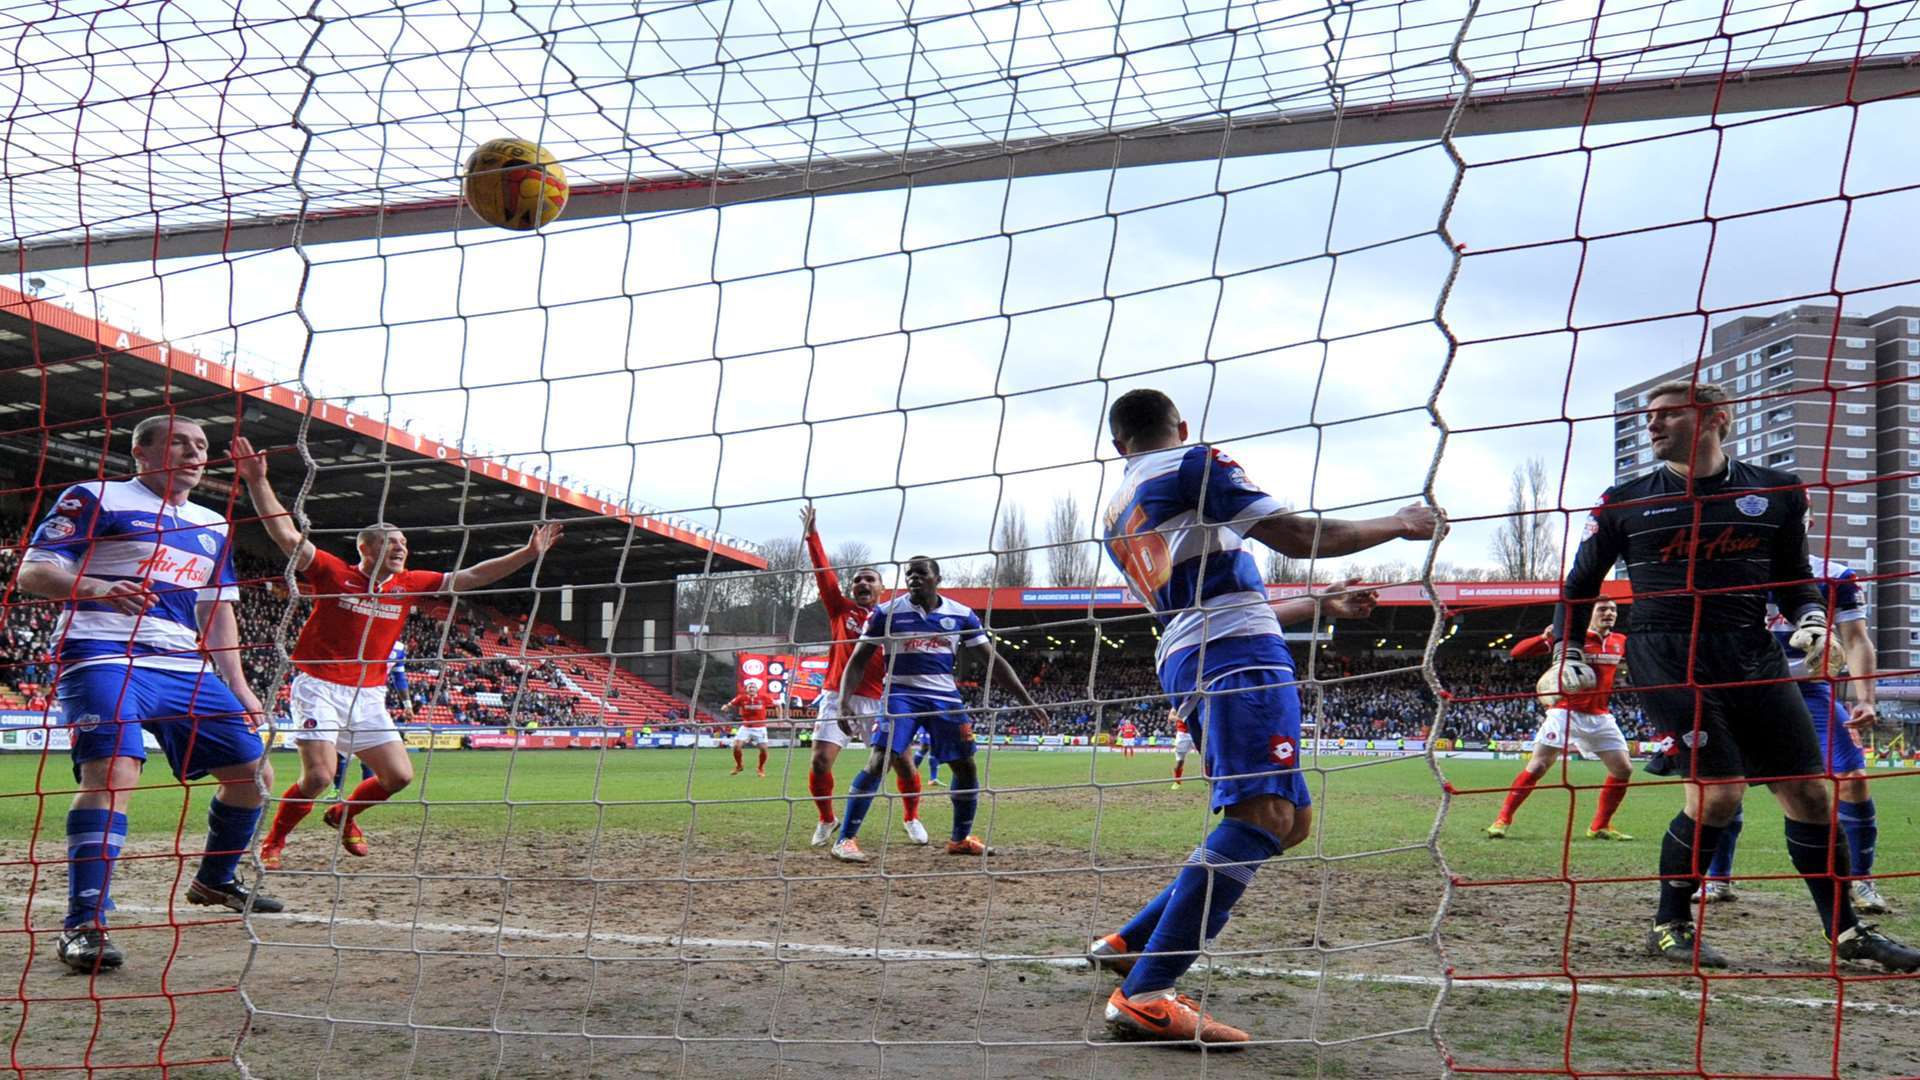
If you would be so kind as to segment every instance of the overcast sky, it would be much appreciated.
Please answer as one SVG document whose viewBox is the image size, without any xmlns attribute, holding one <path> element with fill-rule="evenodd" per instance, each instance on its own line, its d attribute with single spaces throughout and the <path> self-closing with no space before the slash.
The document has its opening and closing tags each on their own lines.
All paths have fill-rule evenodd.
<svg viewBox="0 0 1920 1080">
<path fill-rule="evenodd" d="M 55 274 L 53 291 L 92 290 L 106 318 L 217 357 L 229 347 L 254 374 L 292 381 L 304 353 L 312 392 L 481 451 L 549 462 L 548 473 L 610 489 L 755 541 L 792 532 L 797 499 L 814 498 L 829 542 L 863 541 L 881 558 L 924 551 L 946 556 L 986 550 L 997 507 L 1024 507 L 1037 542 L 1050 501 L 1068 490 L 1097 507 L 1113 477 L 1102 403 L 1132 386 L 1157 385 L 1175 396 L 1201 438 L 1226 445 L 1260 485 L 1297 506 L 1345 514 L 1385 513 L 1420 491 L 1439 438 L 1423 409 L 1431 393 L 1452 429 L 1433 489 L 1460 525 L 1440 557 L 1480 565 L 1515 462 L 1543 455 L 1569 506 L 1589 503 L 1611 479 L 1611 420 L 1571 426 L 1559 419 L 1609 413 L 1613 390 L 1698 355 L 1707 325 L 1696 309 L 1777 311 L 1780 299 L 1839 288 L 1850 313 L 1920 300 L 1920 291 L 1889 286 L 1913 275 L 1910 239 L 1920 200 L 1912 191 L 1840 200 L 1913 183 L 1920 104 L 1890 103 L 1786 117 L 1734 116 L 1718 131 L 1698 119 L 1462 139 L 1469 166 L 1447 224 L 1466 256 L 1443 312 L 1461 347 L 1443 381 L 1446 345 L 1434 316 L 1452 260 L 1435 230 L 1454 171 L 1439 145 L 1402 145 L 1250 158 L 576 222 L 512 240 L 493 230 L 307 248 L 313 272 L 295 311 L 302 263 L 294 251 Z M 1705 222 L 1801 202 L 1772 214 Z M 1418 558 L 1412 544 L 1381 558 Z"/>
</svg>

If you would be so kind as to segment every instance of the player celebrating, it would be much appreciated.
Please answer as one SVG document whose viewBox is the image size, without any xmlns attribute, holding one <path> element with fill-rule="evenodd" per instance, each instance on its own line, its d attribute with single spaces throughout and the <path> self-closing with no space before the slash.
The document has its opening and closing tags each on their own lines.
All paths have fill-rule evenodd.
<svg viewBox="0 0 1920 1080">
<path fill-rule="evenodd" d="M 1212 785 L 1211 806 L 1225 815 L 1171 883 L 1118 932 L 1093 946 L 1094 962 L 1127 975 L 1106 1003 L 1105 1019 L 1121 1035 L 1160 1040 L 1232 1043 L 1249 1039 L 1245 1032 L 1215 1021 L 1174 987 L 1206 941 L 1218 933 L 1261 863 L 1310 835 L 1310 795 L 1298 767 L 1301 715 L 1292 661 L 1257 565 L 1240 541 L 1249 536 L 1293 558 L 1326 558 L 1352 554 L 1397 538 L 1430 539 L 1439 530 L 1439 515 L 1429 506 L 1414 504 L 1389 517 L 1344 521 L 1293 514 L 1253 485 L 1230 457 L 1208 445 L 1184 446 L 1189 429 L 1171 400 L 1158 390 L 1136 389 L 1115 400 L 1108 417 L 1114 447 L 1127 459 L 1124 476 L 1105 513 L 1106 549 L 1137 595 L 1161 625 L 1157 661 L 1161 684 L 1196 730 Z M 1313 609 L 1314 598 L 1296 598 L 1288 607 Z"/>
<path fill-rule="evenodd" d="M 983 856 L 992 852 L 970 832 L 978 804 L 974 738 L 954 676 L 956 644 L 979 651 L 989 665 L 982 701 L 997 682 L 1011 691 L 1043 727 L 1048 719 L 1010 664 L 994 650 L 980 621 L 970 608 L 939 595 L 940 572 L 936 559 L 914 555 L 904 571 L 908 592 L 877 605 L 842 674 L 841 698 L 851 697 L 864 666 L 883 648 L 890 658 L 886 710 L 874 719 L 868 763 L 852 780 L 838 840 L 829 849 L 833 858 L 848 862 L 869 861 L 855 841 L 888 760 L 907 756 L 917 729 L 927 732 L 930 757 L 949 766 L 953 817 L 947 854 Z"/>
<path fill-rule="evenodd" d="M 1830 629 L 1820 594 L 1812 585 L 1806 538 L 1804 488 L 1792 474 L 1728 459 L 1721 445 L 1733 420 L 1726 391 L 1712 384 L 1673 380 L 1649 389 L 1647 428 L 1659 467 L 1607 491 L 1590 517 L 1556 616 L 1555 668 L 1542 678 L 1542 691 L 1584 692 L 1597 682 L 1579 647 L 1564 637 L 1617 561 L 1625 558 L 1635 600 L 1626 655 L 1649 718 L 1669 744 L 1649 768 L 1686 777 L 1686 801 L 1661 840 L 1659 905 L 1646 947 L 1654 955 L 1692 965 L 1724 967 L 1728 960 L 1697 935 L 1689 900 L 1741 803 L 1748 775 L 1766 778 L 1784 811 L 1787 853 L 1812 895 L 1822 926 L 1840 960 L 1868 960 L 1894 971 L 1920 970 L 1920 951 L 1892 940 L 1859 920 L 1843 882 L 1852 872 L 1849 851 L 1831 842 L 1824 758 L 1803 698 L 1788 683 L 1785 659 L 1765 620 L 1770 589 L 1793 624 L 1792 645 L 1811 655 L 1825 655 Z"/>
<path fill-rule="evenodd" d="M 270 831 L 261 844 L 260 860 L 268 870 L 280 869 L 288 837 L 335 779 L 342 755 L 356 757 L 373 773 L 357 785 L 344 803 L 331 806 L 322 818 L 328 828 L 338 830 L 344 850 L 359 858 L 370 854 L 370 844 L 355 820 L 366 809 L 405 789 L 414 778 L 410 758 L 386 706 L 389 658 L 418 598 L 443 591 L 459 593 L 490 586 L 540 558 L 563 533 L 559 525 L 540 525 L 523 548 L 451 574 L 407 569 L 408 543 L 400 529 L 382 522 L 361 530 L 355 540 L 359 561 L 353 566 L 306 540 L 270 485 L 267 460 L 245 437 L 235 437 L 230 450 L 264 528 L 312 590 L 314 605 L 295 643 L 289 697 L 301 767 L 300 778 L 283 793 Z"/>
<path fill-rule="evenodd" d="M 1612 827 L 1612 817 L 1625 797 L 1632 773 L 1627 742 L 1608 706 L 1626 641 L 1625 635 L 1612 632 L 1618 617 L 1617 604 L 1603 597 L 1595 602 L 1582 652 L 1597 681 L 1593 689 L 1582 693 L 1544 697 L 1545 713 L 1530 760 L 1517 775 L 1494 822 L 1485 831 L 1489 838 L 1504 839 L 1515 813 L 1569 744 L 1602 761 L 1609 774 L 1601 789 L 1595 814 L 1586 834 L 1589 839 L 1631 841 L 1633 837 Z M 1522 640 L 1510 652 L 1515 659 L 1526 659 L 1551 653 L 1551 627 L 1548 632 Z"/>
<path fill-rule="evenodd" d="M 1124 758 L 1130 758 L 1134 756 L 1135 748 L 1135 742 L 1138 736 L 1138 728 L 1130 718 L 1123 718 L 1118 726 L 1116 734 Z"/>
<path fill-rule="evenodd" d="M 244 678 L 234 604 L 239 595 L 232 565 L 230 524 L 224 516 L 187 498 L 204 477 L 209 442 L 201 424 L 164 414 L 143 419 L 132 429 L 132 455 L 139 471 L 134 480 L 85 482 L 65 489 L 35 531 L 15 579 L 18 590 L 66 602 L 53 636 L 59 641 L 57 693 L 71 733 L 76 792 L 67 816 L 69 904 L 55 956 L 72 970 L 89 973 L 119 968 L 125 956 L 106 931 L 112 873 L 127 835 L 127 809 L 147 758 L 143 731 L 157 739 L 177 779 L 194 780 L 211 774 L 219 784 L 209 807 L 205 853 L 185 895 L 189 903 L 263 912 L 281 912 L 281 903 L 243 887 L 234 877 L 239 860 L 251 843 L 272 774 L 257 730 L 266 715 Z"/>
<path fill-rule="evenodd" d="M 743 748 L 750 745 L 758 748 L 757 776 L 764 778 L 769 744 L 767 715 L 769 708 L 776 708 L 782 720 L 786 718 L 785 705 L 765 691 L 763 682 L 755 677 L 743 681 L 743 690 L 721 707 L 723 711 L 732 710 L 739 721 L 731 745 L 735 766 L 729 775 L 739 775 L 743 770 Z"/>
<path fill-rule="evenodd" d="M 873 567 L 861 567 L 852 574 L 850 590 L 843 592 L 816 529 L 815 511 L 810 505 L 800 511 L 803 535 L 832 632 L 832 642 L 814 729 L 808 783 L 819 818 L 810 843 L 816 849 L 832 843 L 838 822 L 833 809 L 834 780 L 831 767 L 851 737 L 867 738 L 871 717 L 881 712 L 885 673 L 882 665 L 869 663 L 857 681 L 854 695 L 843 699 L 839 690 L 848 660 L 881 593 L 881 577 Z M 891 758 L 897 789 L 902 795 L 904 826 L 913 844 L 926 845 L 930 837 L 918 817 L 920 781 L 916 765 L 902 755 Z"/>
<path fill-rule="evenodd" d="M 1867 786 L 1865 756 L 1852 731 L 1871 727 L 1876 717 L 1875 676 L 1878 658 L 1868 630 L 1858 579 L 1852 569 L 1837 561 L 1814 556 L 1810 562 L 1824 602 L 1833 613 L 1833 633 L 1825 656 L 1812 657 L 1792 643 L 1793 628 L 1774 604 L 1769 607 L 1768 623 L 1781 645 L 1812 718 L 1816 739 L 1826 756 L 1828 770 L 1836 777 L 1838 823 L 1847 840 L 1852 870 L 1859 877 L 1850 885 L 1856 912 L 1871 914 L 1887 913 L 1890 909 L 1871 878 L 1877 835 L 1876 811 Z M 1726 829 L 1707 872 L 1709 879 L 1696 899 L 1727 901 L 1737 899 L 1731 881 L 1735 847 L 1743 825 L 1743 815 L 1737 813 Z M 1837 707 L 1828 674 L 1836 674 L 1842 649 L 1856 699 L 1842 731 L 1831 723 Z"/>
<path fill-rule="evenodd" d="M 1173 724 L 1175 735 L 1173 748 L 1176 758 L 1173 770 L 1171 789 L 1176 790 L 1181 789 L 1186 759 L 1194 750 L 1195 744 L 1184 720 L 1176 709 L 1168 711 Z"/>
</svg>

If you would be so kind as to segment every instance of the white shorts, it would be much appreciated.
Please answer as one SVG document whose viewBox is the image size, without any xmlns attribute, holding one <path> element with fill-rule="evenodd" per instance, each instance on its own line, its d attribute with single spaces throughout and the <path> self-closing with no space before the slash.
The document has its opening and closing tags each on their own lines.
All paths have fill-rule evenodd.
<svg viewBox="0 0 1920 1080">
<path fill-rule="evenodd" d="M 1183 757 L 1191 754 L 1196 747 L 1189 732 L 1182 731 L 1175 734 L 1174 751 L 1177 756 Z"/>
<path fill-rule="evenodd" d="M 769 743 L 768 729 L 764 726 L 749 726 L 743 725 L 736 729 L 733 740 L 738 743 L 743 743 L 749 746 L 767 747 Z"/>
<path fill-rule="evenodd" d="M 852 738 L 865 739 L 871 730 L 871 717 L 882 713 L 882 703 L 876 698 L 856 696 L 846 699 L 847 708 L 841 709 L 841 700 L 837 692 L 825 692 L 819 699 L 818 718 L 813 731 L 813 740 L 843 747 L 847 746 Z M 852 732 L 852 736 L 841 729 L 839 721 L 843 713 Z"/>
<path fill-rule="evenodd" d="M 1545 718 L 1536 735 L 1536 743 L 1563 751 L 1570 742 L 1583 753 L 1593 755 L 1608 751 L 1627 751 L 1628 743 L 1611 713 L 1587 714 L 1560 708 L 1548 708 L 1545 713 Z"/>
<path fill-rule="evenodd" d="M 303 672 L 296 672 L 290 684 L 290 708 L 295 742 L 331 742 L 341 754 L 350 754 L 401 739 L 385 704 L 386 686 L 353 687 L 325 681 Z"/>
</svg>

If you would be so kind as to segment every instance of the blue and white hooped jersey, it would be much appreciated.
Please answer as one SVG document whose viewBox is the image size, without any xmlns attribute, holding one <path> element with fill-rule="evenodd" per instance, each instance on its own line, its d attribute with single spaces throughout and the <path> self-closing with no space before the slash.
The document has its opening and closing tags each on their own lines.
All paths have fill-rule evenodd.
<svg viewBox="0 0 1920 1080">
<path fill-rule="evenodd" d="M 407 673 L 404 664 L 407 657 L 407 648 L 404 641 L 396 641 L 389 653 L 388 686 L 404 692 L 409 689 Z"/>
<path fill-rule="evenodd" d="M 238 587 L 231 563 L 229 523 L 218 511 L 190 502 L 172 506 L 138 480 L 89 482 L 66 489 L 34 532 L 24 562 L 51 562 L 86 577 L 110 581 L 144 581 L 157 600 L 142 616 L 124 615 L 97 601 L 68 601 L 54 632 L 62 671 L 102 662 L 131 662 L 134 666 L 199 672 L 204 667 L 195 603 L 238 600 Z"/>
<path fill-rule="evenodd" d="M 1225 454 L 1204 444 L 1144 453 L 1127 459 L 1121 486 L 1106 508 L 1104 519 L 1106 553 L 1162 627 L 1156 659 L 1163 668 L 1169 658 L 1203 643 L 1241 637 L 1270 636 L 1283 642 L 1259 566 L 1240 542 L 1259 520 L 1285 512 L 1282 504 L 1248 482 L 1243 469 Z"/>
<path fill-rule="evenodd" d="M 911 594 L 903 594 L 876 605 L 862 633 L 863 639 L 879 643 L 889 660 L 887 687 L 889 693 L 922 695 L 960 703 L 961 698 L 953 676 L 957 646 L 984 646 L 988 639 L 978 616 L 969 608 L 944 596 L 932 611 L 924 611 L 914 604 Z"/>
<path fill-rule="evenodd" d="M 1814 583 L 1833 624 L 1865 620 L 1867 615 L 1857 574 L 1842 562 L 1813 555 L 1809 560 Z M 1770 602 L 1767 611 L 1767 625 L 1774 633 L 1786 657 L 1790 673 L 1797 677 L 1809 675 L 1805 653 L 1790 646 L 1789 641 L 1796 625 L 1785 617 L 1775 603 Z"/>
</svg>

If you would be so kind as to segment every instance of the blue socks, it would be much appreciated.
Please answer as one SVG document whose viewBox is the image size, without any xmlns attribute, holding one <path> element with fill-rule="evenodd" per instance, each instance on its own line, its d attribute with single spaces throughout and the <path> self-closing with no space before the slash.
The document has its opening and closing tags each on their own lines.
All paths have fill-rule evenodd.
<svg viewBox="0 0 1920 1080">
<path fill-rule="evenodd" d="M 1203 939 L 1203 928 L 1224 925 L 1228 913 L 1251 882 L 1259 864 L 1283 851 L 1279 838 L 1256 826 L 1230 818 L 1222 820 L 1193 854 L 1167 890 L 1136 917 L 1137 922 L 1158 904 L 1162 908 L 1141 956 L 1120 989 L 1127 996 L 1171 988 L 1195 960 Z M 1140 947 L 1123 931 L 1130 950 Z"/>
<path fill-rule="evenodd" d="M 850 784 L 845 811 L 842 816 L 840 835 L 841 840 L 853 839 L 857 834 L 880 785 L 881 777 L 863 770 L 855 774 Z"/>
<path fill-rule="evenodd" d="M 119 856 L 126 839 L 127 817 L 106 808 L 70 810 L 67 817 L 67 833 L 69 864 L 69 908 L 63 927 L 104 926 L 106 912 L 114 909 L 108 890 L 113 861 Z"/>
<path fill-rule="evenodd" d="M 1116 933 L 1127 943 L 1128 952 L 1141 952 L 1157 927 L 1168 902 L 1175 891 L 1175 885 L 1171 882 Z M 1228 921 L 1231 912 L 1228 908 L 1215 904 L 1209 909 L 1203 941 L 1210 942 L 1217 937 Z"/>
<path fill-rule="evenodd" d="M 1705 871 L 1706 876 L 1716 878 L 1731 878 L 1733 862 L 1738 839 L 1742 831 L 1744 817 L 1742 813 L 1736 815 L 1734 819 L 1722 830 L 1718 846 Z"/>
<path fill-rule="evenodd" d="M 1877 837 L 1876 809 L 1873 799 L 1857 802 L 1837 801 L 1838 823 L 1847 841 L 1853 874 L 1863 877 L 1870 876 L 1874 860 Z"/>
<path fill-rule="evenodd" d="M 222 886 L 233 880 L 240 859 L 249 847 L 262 812 L 262 807 L 235 807 L 215 799 L 209 805 L 206 853 L 202 859 L 195 879 L 209 885 Z"/>
<path fill-rule="evenodd" d="M 958 778 L 960 772 L 956 769 L 951 792 L 953 818 L 950 839 L 957 842 L 964 840 L 970 835 L 977 812 L 978 805 L 977 778 L 966 787 L 961 787 Z"/>
</svg>

